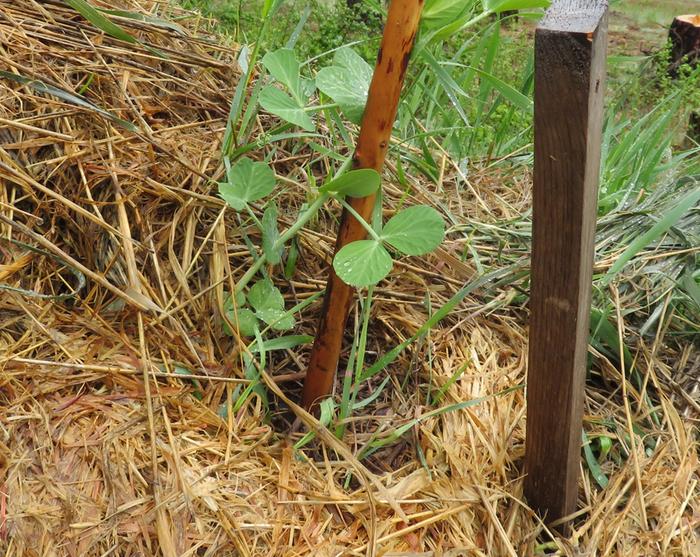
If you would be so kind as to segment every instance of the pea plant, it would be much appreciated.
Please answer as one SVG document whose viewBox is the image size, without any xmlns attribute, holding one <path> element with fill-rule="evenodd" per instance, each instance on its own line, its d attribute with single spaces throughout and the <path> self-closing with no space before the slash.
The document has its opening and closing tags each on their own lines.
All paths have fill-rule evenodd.
<svg viewBox="0 0 700 557">
<path fill-rule="evenodd" d="M 315 198 L 284 233 L 279 232 L 277 207 L 273 199 L 267 202 L 260 220 L 250 204 L 262 201 L 273 193 L 276 185 L 275 173 L 268 163 L 254 161 L 244 155 L 229 167 L 224 182 L 219 183 L 219 194 L 233 210 L 248 215 L 261 234 L 262 256 L 256 259 L 236 285 L 236 291 L 227 297 L 224 308 L 226 317 L 243 337 L 253 337 L 263 324 L 280 331 L 291 329 L 294 325 L 294 317 L 285 310 L 283 296 L 269 278 L 262 278 L 247 288 L 265 264 L 274 266 L 280 264 L 285 246 L 317 213 L 332 198 L 353 212 L 345 197 L 365 197 L 377 191 L 380 185 L 380 175 L 373 169 L 348 170 L 349 159 L 340 169 L 337 175 L 311 193 Z M 336 51 L 332 64 L 320 70 L 314 80 L 301 77 L 301 66 L 292 49 L 284 48 L 266 54 L 262 59 L 262 65 L 276 82 L 263 86 L 258 99 L 261 107 L 286 122 L 309 132 L 316 128 L 311 114 L 330 107 L 340 109 L 350 122 L 360 122 L 372 73 L 371 67 L 349 47 Z M 378 283 L 389 274 L 393 266 L 392 255 L 423 255 L 433 250 L 443 241 L 445 223 L 434 208 L 422 205 L 409 207 L 398 212 L 383 226 L 373 227 L 356 215 L 367 231 L 369 239 L 350 243 L 335 255 L 333 266 L 338 276 L 350 286 L 365 287 Z M 312 99 L 326 96 L 333 100 L 330 104 L 313 104 Z M 234 333 L 227 323 L 223 329 L 229 334 Z"/>
</svg>

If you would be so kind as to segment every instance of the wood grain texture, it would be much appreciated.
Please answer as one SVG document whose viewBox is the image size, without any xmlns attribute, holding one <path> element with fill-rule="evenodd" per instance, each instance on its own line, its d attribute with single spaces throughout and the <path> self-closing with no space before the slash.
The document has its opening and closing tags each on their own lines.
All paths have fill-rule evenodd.
<svg viewBox="0 0 700 557">
<path fill-rule="evenodd" d="M 607 3 L 599 0 L 555 1 L 536 31 L 535 46 L 535 167 L 534 172 L 530 339 L 527 394 L 526 460 L 525 493 L 529 503 L 552 521 L 568 515 L 576 509 L 586 362 L 589 332 L 590 302 L 600 160 L 607 32 Z"/>
<path fill-rule="evenodd" d="M 385 159 L 407 67 L 417 31 L 424 0 L 392 0 L 390 7 L 361 125 L 361 129 L 353 159 L 353 168 L 372 168 L 381 172 Z M 306 409 L 310 409 L 331 392 L 339 358 L 348 313 L 353 300 L 353 289 L 339 279 L 331 266 L 321 315 L 304 384 L 303 404 Z M 335 253 L 348 243 L 366 238 L 365 228 L 345 210 L 342 215 L 337 238 Z M 372 195 L 364 198 L 349 198 L 349 203 L 366 222 L 370 220 L 376 197 Z"/>
</svg>

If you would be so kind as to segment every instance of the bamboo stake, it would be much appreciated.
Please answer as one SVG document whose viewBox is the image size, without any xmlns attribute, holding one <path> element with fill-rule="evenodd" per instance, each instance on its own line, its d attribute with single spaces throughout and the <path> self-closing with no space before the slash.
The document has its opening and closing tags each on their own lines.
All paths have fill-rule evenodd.
<svg viewBox="0 0 700 557">
<path fill-rule="evenodd" d="M 353 158 L 353 169 L 371 168 L 381 172 L 385 159 L 405 75 L 421 15 L 424 0 L 393 0 L 391 3 L 362 121 L 358 142 Z M 303 404 L 308 410 L 331 392 L 339 358 L 344 330 L 353 297 L 352 289 L 339 279 L 331 266 L 320 320 L 304 385 Z M 366 231 L 354 217 L 344 210 L 338 232 L 335 253 L 349 243 L 366 238 Z M 350 205 L 365 221 L 369 221 L 377 196 L 371 195 L 363 198 L 349 198 Z"/>
</svg>

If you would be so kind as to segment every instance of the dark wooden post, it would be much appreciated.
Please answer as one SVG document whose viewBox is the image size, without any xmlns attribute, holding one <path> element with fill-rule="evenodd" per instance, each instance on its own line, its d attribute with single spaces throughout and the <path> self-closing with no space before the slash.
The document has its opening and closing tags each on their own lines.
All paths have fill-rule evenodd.
<svg viewBox="0 0 700 557">
<path fill-rule="evenodd" d="M 555 0 L 536 30 L 535 47 L 535 150 L 530 339 L 527 389 L 526 470 L 525 493 L 529 503 L 551 522 L 574 512 L 576 508 L 580 455 L 586 360 L 588 344 L 590 304 L 601 143 L 607 36 L 607 2 L 603 0 Z"/>
</svg>

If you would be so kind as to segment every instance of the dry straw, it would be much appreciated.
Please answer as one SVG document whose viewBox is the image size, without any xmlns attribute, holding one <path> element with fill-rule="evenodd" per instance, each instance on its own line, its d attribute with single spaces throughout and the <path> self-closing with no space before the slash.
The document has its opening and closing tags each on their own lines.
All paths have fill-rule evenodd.
<svg viewBox="0 0 700 557">
<path fill-rule="evenodd" d="M 369 442 L 428 412 L 424 386 L 431 380 L 435 391 L 464 367 L 439 404 L 447 404 L 500 392 L 525 381 L 526 314 L 506 306 L 516 291 L 497 293 L 496 301 L 473 297 L 390 366 L 394 381 L 364 415 L 352 417 L 342 444 L 327 434 L 304 456 L 290 448 L 300 433 L 289 434 L 298 407 L 274 401 L 270 421 L 256 396 L 237 412 L 222 418 L 217 409 L 236 385 L 245 382 L 240 367 L 241 346 L 222 333 L 219 311 L 224 293 L 251 263 L 245 235 L 258 242 L 257 231 L 224 207 L 213 180 L 222 175 L 218 154 L 237 74 L 236 45 L 223 46 L 203 31 L 206 23 L 163 2 L 120 0 L 118 8 L 177 20 L 179 29 L 120 17 L 113 18 L 141 41 L 137 46 L 109 38 L 60 1 L 0 0 L 0 67 L 41 84 L 0 81 L 0 281 L 11 288 L 0 295 L 0 547 L 7 556 L 329 556 L 340 555 L 471 556 L 532 555 L 549 535 L 521 498 L 525 393 L 518 389 L 468 409 L 431 417 L 360 464 L 355 456 Z M 637 443 L 638 457 L 606 468 L 612 483 L 602 492 L 584 472 L 573 538 L 548 542 L 548 552 L 559 555 L 700 555 L 697 429 L 698 399 L 676 372 L 699 364 L 692 346 L 676 355 L 660 344 L 639 349 L 637 364 L 654 390 L 660 421 L 652 433 L 658 443 L 653 453 Z M 402 262 L 376 292 L 368 353 L 371 359 L 415 332 L 427 317 L 425 297 L 437 308 L 476 272 L 461 259 L 465 241 L 454 235 L 433 257 Z M 530 203 L 527 180 L 486 172 L 472 175 L 468 190 L 457 196 L 449 160 L 438 186 L 415 182 L 414 194 L 420 202 L 436 199 L 464 222 L 494 223 L 525 212 Z M 300 234 L 301 258 L 293 281 L 279 283 L 291 305 L 319 291 L 330 252 L 337 206 Z M 280 143 L 271 158 L 284 189 L 277 201 L 289 223 L 305 200 L 307 167 L 322 178 L 328 168 L 309 151 Z M 627 424 L 616 366 L 602 359 L 606 388 L 588 390 L 586 429 L 594 436 L 602 420 Z M 309 347 L 275 354 L 265 371 L 269 388 L 299 401 L 299 382 Z M 310 333 L 319 309 L 317 302 L 302 314 L 297 332 Z M 77 105 L 46 90 L 46 86 L 83 95 L 94 107 Z M 403 193 L 388 178 L 387 203 L 394 207 Z M 651 409 L 639 399 L 627 407 L 637 418 Z M 193 377 L 200 382 L 204 398 L 193 397 Z M 191 377 L 177 376 L 177 365 L 188 370 Z M 126 128 L 116 118 L 135 124 L 137 132 Z M 475 246 L 495 255 L 496 246 Z M 85 280 L 77 298 L 70 293 Z"/>
</svg>

